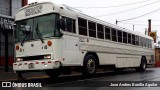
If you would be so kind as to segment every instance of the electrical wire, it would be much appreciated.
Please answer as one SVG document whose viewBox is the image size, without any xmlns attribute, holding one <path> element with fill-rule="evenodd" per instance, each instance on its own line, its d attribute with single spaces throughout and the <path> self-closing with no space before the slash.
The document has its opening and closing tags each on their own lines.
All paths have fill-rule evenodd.
<svg viewBox="0 0 160 90">
<path fill-rule="evenodd" d="M 125 4 L 118 5 L 105 7 L 73 7 L 76 8 L 83 8 L 87 9 L 94 8 L 107 8 L 118 7 L 131 5 L 136 4 L 147 2 L 152 0 L 145 0 L 143 1 L 137 2 Z"/>
<path fill-rule="evenodd" d="M 122 22 L 120 23 L 127 24 L 136 25 L 143 26 L 147 26 L 149 25 L 143 24 L 136 24 L 130 23 Z M 151 25 L 155 27 L 160 27 L 160 25 Z"/>
<path fill-rule="evenodd" d="M 125 21 L 128 22 L 137 22 L 141 23 L 142 22 L 146 22 L 148 20 L 144 21 Z M 159 22 L 160 20 L 150 20 L 153 22 Z"/>
<path fill-rule="evenodd" d="M 135 17 L 123 20 L 118 21 L 118 22 L 122 22 L 131 20 L 139 18 L 147 15 L 151 14 L 160 10 L 160 8 L 159 8 L 155 10 L 142 15 Z"/>
<path fill-rule="evenodd" d="M 134 10 L 139 9 L 146 6 L 159 2 L 160 2 L 160 0 L 147 4 L 143 5 L 135 8 L 129 9 L 122 11 L 111 13 L 106 15 L 94 16 L 96 17 L 100 17 L 113 15 L 121 13 L 129 12 Z"/>
</svg>

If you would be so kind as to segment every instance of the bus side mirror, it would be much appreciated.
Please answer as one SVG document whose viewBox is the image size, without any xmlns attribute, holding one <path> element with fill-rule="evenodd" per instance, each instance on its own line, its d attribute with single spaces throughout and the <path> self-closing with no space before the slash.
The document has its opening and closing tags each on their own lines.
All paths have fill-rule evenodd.
<svg viewBox="0 0 160 90">
<path fill-rule="evenodd" d="M 59 27 L 60 29 L 65 30 L 65 29 L 67 26 L 67 24 L 66 19 L 62 18 L 58 21 Z"/>
</svg>

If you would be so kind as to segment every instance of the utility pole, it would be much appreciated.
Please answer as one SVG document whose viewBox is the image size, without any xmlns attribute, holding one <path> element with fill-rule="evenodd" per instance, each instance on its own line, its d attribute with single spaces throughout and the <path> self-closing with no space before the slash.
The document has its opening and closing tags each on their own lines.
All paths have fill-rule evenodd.
<svg viewBox="0 0 160 90">
<path fill-rule="evenodd" d="M 133 26 L 133 32 L 134 30 L 134 24 Z"/>
<path fill-rule="evenodd" d="M 151 31 L 151 19 L 149 19 L 148 22 L 148 36 Z"/>
<path fill-rule="evenodd" d="M 116 20 L 116 26 L 118 23 L 117 18 Z"/>
</svg>

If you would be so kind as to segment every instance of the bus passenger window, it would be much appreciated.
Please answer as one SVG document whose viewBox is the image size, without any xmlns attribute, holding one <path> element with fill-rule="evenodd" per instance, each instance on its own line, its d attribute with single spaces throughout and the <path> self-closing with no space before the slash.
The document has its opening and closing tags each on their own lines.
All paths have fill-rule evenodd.
<svg viewBox="0 0 160 90">
<path fill-rule="evenodd" d="M 143 47 L 146 47 L 146 40 L 147 39 L 143 38 Z"/>
<path fill-rule="evenodd" d="M 132 34 L 132 44 L 135 45 L 135 36 L 136 35 Z"/>
<path fill-rule="evenodd" d="M 149 40 L 149 48 L 153 48 L 151 46 L 151 40 Z"/>
<path fill-rule="evenodd" d="M 128 43 L 131 44 L 131 35 L 132 34 L 128 33 Z"/>
<path fill-rule="evenodd" d="M 80 18 L 78 18 L 78 25 L 79 33 L 80 35 L 84 35 L 87 36 L 87 20 Z"/>
<path fill-rule="evenodd" d="M 125 32 L 123 32 L 123 43 L 127 43 L 127 33 Z"/>
<path fill-rule="evenodd" d="M 144 38 L 140 37 L 140 46 L 144 47 L 143 46 L 143 39 Z"/>
<path fill-rule="evenodd" d="M 139 36 L 135 36 L 135 45 L 137 45 L 138 47 L 139 43 Z"/>
<path fill-rule="evenodd" d="M 103 39 L 104 39 L 104 34 L 103 25 L 99 24 L 97 24 L 97 32 L 98 38 Z"/>
<path fill-rule="evenodd" d="M 75 20 L 67 17 L 63 17 L 61 18 L 66 18 L 67 27 L 66 27 L 65 31 L 73 33 L 76 33 L 75 24 Z"/>
<path fill-rule="evenodd" d="M 122 31 L 119 31 L 118 29 L 118 42 L 122 42 Z"/>
<path fill-rule="evenodd" d="M 91 37 L 95 37 L 96 39 L 96 23 L 91 21 L 88 21 L 89 31 L 89 36 Z"/>
<path fill-rule="evenodd" d="M 111 38 L 110 35 L 111 37 L 110 32 L 110 28 L 109 27 L 105 27 L 105 39 L 109 39 L 110 40 Z"/>
<path fill-rule="evenodd" d="M 116 29 L 112 29 L 114 28 L 110 29 L 112 30 L 112 41 L 117 41 L 117 34 Z"/>
</svg>

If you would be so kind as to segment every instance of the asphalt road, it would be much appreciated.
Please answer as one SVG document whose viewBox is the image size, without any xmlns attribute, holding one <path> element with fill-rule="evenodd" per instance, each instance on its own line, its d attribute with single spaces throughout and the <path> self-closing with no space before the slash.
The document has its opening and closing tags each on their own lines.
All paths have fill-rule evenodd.
<svg viewBox="0 0 160 90">
<path fill-rule="evenodd" d="M 60 77 L 56 79 L 49 78 L 49 77 L 44 78 L 28 79 L 30 80 L 20 81 L 15 81 L 15 83 L 29 83 L 27 82 L 34 83 L 41 83 L 43 87 L 44 88 L 39 88 L 39 89 L 46 90 L 50 89 L 55 90 L 111 90 L 109 89 L 114 90 L 160 90 L 160 72 L 160 68 L 148 68 L 145 72 L 141 73 L 134 70 L 127 70 L 123 72 L 118 74 L 112 71 L 107 72 L 103 73 L 98 73 L 97 75 L 90 77 L 85 77 L 81 75 L 67 76 Z M 12 88 L 8 90 L 23 90 L 27 89 L 29 88 Z M 143 84 L 147 84 L 146 83 L 153 86 L 157 84 L 159 87 L 150 87 L 148 86 L 144 87 Z M 113 87 L 109 86 L 111 85 L 112 82 L 112 85 L 117 85 L 118 83 L 118 86 Z M 139 85 L 139 87 L 132 86 L 134 84 Z M 31 90 L 34 88 L 31 88 L 30 88 L 28 89 Z M 119 87 L 120 85 L 121 83 L 121 87 Z M 38 88 L 35 88 L 34 89 L 38 89 Z M 129 85 L 128 86 L 128 87 L 125 86 Z M 129 86 L 130 84 L 131 86 Z"/>
</svg>

